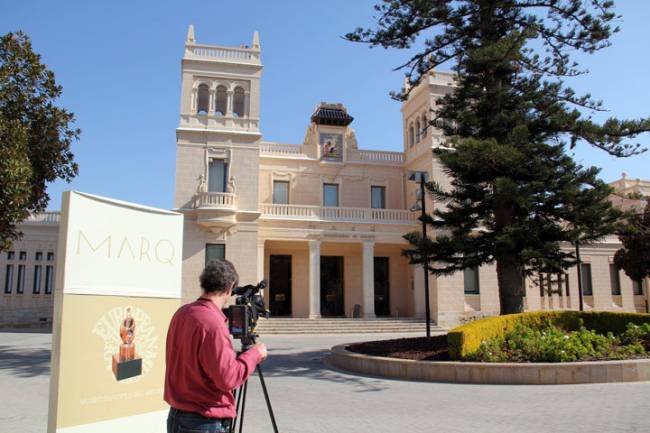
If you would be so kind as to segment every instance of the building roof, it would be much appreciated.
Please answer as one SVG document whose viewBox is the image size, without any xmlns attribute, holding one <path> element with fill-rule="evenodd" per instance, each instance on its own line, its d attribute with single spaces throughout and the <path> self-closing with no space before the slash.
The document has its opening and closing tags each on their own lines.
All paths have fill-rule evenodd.
<svg viewBox="0 0 650 433">
<path fill-rule="evenodd" d="M 343 126 L 347 126 L 352 122 L 354 118 L 348 114 L 346 108 L 341 104 L 329 104 L 322 102 L 315 110 L 311 117 L 311 121 L 317 124 L 322 125 Z"/>
</svg>

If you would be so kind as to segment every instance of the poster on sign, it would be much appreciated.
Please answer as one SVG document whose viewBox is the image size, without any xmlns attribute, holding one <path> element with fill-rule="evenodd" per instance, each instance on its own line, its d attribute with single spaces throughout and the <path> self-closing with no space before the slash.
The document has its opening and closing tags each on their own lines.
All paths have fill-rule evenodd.
<svg viewBox="0 0 650 433">
<path fill-rule="evenodd" d="M 163 400 L 165 345 L 166 332 L 171 317 L 180 304 L 183 216 L 177 213 L 72 191 L 63 194 L 56 274 L 52 359 L 48 433 L 101 433 L 105 432 L 142 433 L 164 431 L 167 406 Z"/>
</svg>

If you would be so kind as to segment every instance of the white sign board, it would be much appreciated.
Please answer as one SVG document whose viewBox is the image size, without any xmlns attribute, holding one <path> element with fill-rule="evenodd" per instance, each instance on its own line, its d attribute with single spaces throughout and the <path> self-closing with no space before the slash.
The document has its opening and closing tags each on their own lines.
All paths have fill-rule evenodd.
<svg viewBox="0 0 650 433">
<path fill-rule="evenodd" d="M 48 433 L 112 432 L 129 433 L 161 432 L 165 430 L 166 405 L 163 400 L 165 336 L 171 316 L 180 305 L 181 283 L 183 215 L 176 213 L 72 191 L 64 194 L 59 234 L 55 292 L 55 305 Z"/>
</svg>

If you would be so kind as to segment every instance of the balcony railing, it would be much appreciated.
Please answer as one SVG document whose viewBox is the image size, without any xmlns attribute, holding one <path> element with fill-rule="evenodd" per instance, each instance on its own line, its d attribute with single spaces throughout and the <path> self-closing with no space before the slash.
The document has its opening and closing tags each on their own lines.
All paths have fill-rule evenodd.
<svg viewBox="0 0 650 433">
<path fill-rule="evenodd" d="M 255 63 L 260 63 L 260 51 L 255 49 L 245 48 L 237 48 L 195 44 L 197 45 L 187 45 L 185 56 L 188 57 L 195 57 L 208 58 L 223 59 L 236 62 Z"/>
<path fill-rule="evenodd" d="M 24 222 L 31 223 L 58 224 L 60 221 L 60 212 L 56 211 L 48 211 L 30 215 Z"/>
<path fill-rule="evenodd" d="M 365 162 L 374 162 L 387 163 L 402 164 L 404 161 L 404 156 L 402 152 L 381 151 L 365 150 L 358 150 L 358 160 Z"/>
<path fill-rule="evenodd" d="M 327 221 L 336 221 L 378 223 L 408 224 L 416 221 L 416 216 L 407 210 L 393 209 L 358 208 L 348 207 L 328 207 L 301 205 L 275 204 L 261 203 L 260 208 L 262 218 L 271 219 Z"/>
<path fill-rule="evenodd" d="M 220 192 L 200 192 L 197 198 L 196 207 L 200 209 L 222 209 L 235 210 L 237 205 L 236 195 L 232 193 Z"/>
<path fill-rule="evenodd" d="M 266 156 L 289 157 L 306 157 L 306 155 L 304 154 L 302 145 L 286 144 L 267 142 L 262 142 L 260 146 L 260 151 L 262 155 Z"/>
<path fill-rule="evenodd" d="M 246 117 L 238 117 L 210 115 L 188 114 L 181 114 L 181 118 L 180 127 L 186 127 L 216 129 L 236 129 L 244 131 L 257 132 L 259 131 L 259 119 Z"/>
</svg>

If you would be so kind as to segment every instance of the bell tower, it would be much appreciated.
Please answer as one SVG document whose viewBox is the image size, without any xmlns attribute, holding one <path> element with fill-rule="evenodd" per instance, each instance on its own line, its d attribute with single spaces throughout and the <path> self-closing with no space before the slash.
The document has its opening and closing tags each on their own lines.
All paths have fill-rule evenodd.
<svg viewBox="0 0 650 433">
<path fill-rule="evenodd" d="M 185 215 L 185 245 L 193 245 L 194 251 L 184 253 L 183 286 L 189 298 L 196 297 L 199 289 L 196 279 L 208 259 L 226 257 L 238 267 L 241 281 L 254 282 L 259 274 L 255 264 L 242 251 L 255 251 L 257 247 L 258 190 L 260 127 L 260 85 L 262 70 L 260 38 L 258 32 L 254 32 L 251 43 L 232 47 L 199 43 L 193 25 L 189 25 L 181 65 L 181 89 L 179 125 L 176 129 L 177 152 L 176 159 L 175 208 Z"/>
</svg>

